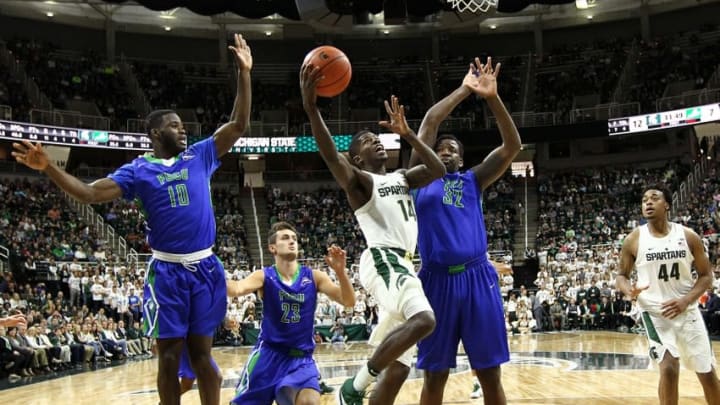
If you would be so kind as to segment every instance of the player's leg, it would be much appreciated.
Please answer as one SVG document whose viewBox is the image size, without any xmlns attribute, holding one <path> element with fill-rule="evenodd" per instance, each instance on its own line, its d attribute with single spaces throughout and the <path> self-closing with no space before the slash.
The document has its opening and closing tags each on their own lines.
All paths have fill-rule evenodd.
<svg viewBox="0 0 720 405">
<path fill-rule="evenodd" d="M 278 405 L 320 405 L 320 398 L 319 373 L 315 361 L 310 357 L 298 357 L 296 358 L 288 358 L 286 364 L 286 369 L 292 371 L 283 376 L 278 384 L 278 388 L 275 399 Z"/>
<path fill-rule="evenodd" d="M 373 390 L 369 400 L 369 405 L 374 405 L 393 404 L 404 382 L 407 378 L 409 374 L 410 368 L 409 366 L 400 361 L 395 361 L 385 368 Z"/>
<path fill-rule="evenodd" d="M 450 368 L 455 368 L 458 348 L 460 340 L 460 313 L 467 303 L 464 296 L 463 290 L 456 288 L 463 288 L 461 277 L 457 275 L 451 275 L 446 271 L 438 269 L 423 269 L 419 274 L 425 294 L 436 315 L 437 322 L 435 330 L 429 335 L 418 343 L 418 358 L 416 368 L 424 370 L 424 381 L 420 401 L 420 405 L 438 405 L 442 404 L 445 386 L 448 378 Z"/>
<path fill-rule="evenodd" d="M 195 379 L 192 379 L 184 377 L 180 379 L 180 394 L 181 396 L 192 389 Z"/>
<path fill-rule="evenodd" d="M 189 292 L 186 279 L 187 270 L 181 265 L 152 259 L 148 266 L 148 273 L 145 281 L 144 292 L 145 301 L 143 307 L 144 316 L 143 327 L 146 336 L 157 338 L 158 369 L 157 380 L 158 392 L 163 405 L 175 405 L 180 403 L 180 391 L 179 382 L 177 377 L 181 355 L 188 329 L 188 322 L 186 309 L 189 302 Z"/>
<path fill-rule="evenodd" d="M 338 393 L 338 399 L 341 405 L 361 403 L 365 390 L 382 371 L 411 348 L 420 340 L 431 333 L 435 327 L 435 318 L 430 305 L 424 295 L 420 281 L 414 273 L 413 264 L 390 249 L 371 248 L 362 253 L 360 262 L 362 283 L 370 294 L 377 298 L 380 308 L 389 316 L 394 316 L 405 320 L 383 338 L 368 362 L 354 378 L 345 381 Z"/>
<path fill-rule="evenodd" d="M 702 386 L 704 393 L 705 399 L 708 404 L 720 404 L 720 382 L 715 371 L 715 367 L 708 373 L 697 373 L 698 378 Z"/>
<path fill-rule="evenodd" d="M 211 256 L 194 265 L 195 271 L 190 272 L 195 281 L 192 287 L 190 310 L 190 321 L 189 332 L 187 341 L 190 360 L 196 376 L 202 404 L 219 405 L 222 379 L 215 367 L 212 359 L 211 352 L 214 331 L 224 318 L 227 305 L 227 292 L 223 266 L 215 256 Z"/>
<path fill-rule="evenodd" d="M 469 305 L 461 312 L 461 337 L 469 362 L 477 377 L 483 392 L 484 403 L 502 405 L 507 403 L 506 397 L 502 383 L 500 365 L 509 361 L 509 350 L 504 317 L 503 301 L 500 293 L 497 273 L 490 263 L 482 262 L 467 268 L 464 273 L 458 275 L 462 285 L 455 286 L 456 289 L 467 288 L 468 293 L 465 297 Z M 479 342 L 477 338 L 477 330 L 483 330 L 483 339 Z"/>
<path fill-rule="evenodd" d="M 691 310 L 686 314 L 680 327 L 681 333 L 678 337 L 678 346 L 680 350 L 680 357 L 687 368 L 694 370 L 703 388 L 705 399 L 708 404 L 720 404 L 720 382 L 717 377 L 715 367 L 716 362 L 708 334 L 707 328 L 702 320 L 702 315 L 696 306 L 695 310 Z"/>
<path fill-rule="evenodd" d="M 420 403 L 421 405 L 442 404 L 444 394 L 444 390 L 449 376 L 449 370 L 434 371 L 424 370 L 424 380 L 422 390 Z"/>
<path fill-rule="evenodd" d="M 663 359 L 659 364 L 660 375 L 658 389 L 658 394 L 661 405 L 677 405 L 679 398 L 679 392 L 678 388 L 679 382 L 680 365 L 679 360 L 671 355 L 669 351 L 666 351 Z"/>
<path fill-rule="evenodd" d="M 183 338 L 173 338 L 165 339 L 157 338 L 158 363 L 157 384 L 161 403 L 164 405 L 180 405 L 180 387 L 177 375 L 182 349 L 185 343 Z"/>
<path fill-rule="evenodd" d="M 273 351 L 263 347 L 256 346 L 250 354 L 236 386 L 234 397 L 229 404 L 236 405 L 272 405 L 276 397 L 276 388 L 279 382 L 285 376 L 288 369 L 287 364 L 287 356 L 281 355 Z"/>
<path fill-rule="evenodd" d="M 313 389 L 308 389 L 306 388 L 299 391 L 295 398 L 294 405 L 320 405 L 320 392 L 316 391 Z"/>
</svg>

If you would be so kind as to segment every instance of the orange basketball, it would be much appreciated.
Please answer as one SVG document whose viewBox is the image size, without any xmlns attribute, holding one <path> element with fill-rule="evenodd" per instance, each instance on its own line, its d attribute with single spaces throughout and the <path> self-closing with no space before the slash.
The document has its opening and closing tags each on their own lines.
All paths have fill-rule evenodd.
<svg viewBox="0 0 720 405">
<path fill-rule="evenodd" d="M 350 62 L 346 55 L 340 50 L 331 46 L 321 46 L 314 49 L 307 54 L 302 65 L 311 64 L 321 70 L 321 75 L 325 77 L 320 81 L 317 87 L 317 95 L 324 97 L 333 97 L 338 95 L 346 89 L 350 82 L 352 74 L 352 70 Z"/>
</svg>

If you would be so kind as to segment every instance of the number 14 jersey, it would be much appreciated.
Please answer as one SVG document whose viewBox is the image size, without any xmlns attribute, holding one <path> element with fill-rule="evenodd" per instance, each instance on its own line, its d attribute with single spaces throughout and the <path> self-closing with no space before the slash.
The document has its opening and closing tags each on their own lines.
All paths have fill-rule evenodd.
<svg viewBox="0 0 720 405">
<path fill-rule="evenodd" d="M 670 231 L 666 236 L 659 238 L 652 235 L 646 224 L 639 227 L 638 247 L 635 264 L 637 271 L 639 287 L 650 286 L 644 291 L 638 296 L 638 303 L 641 309 L 656 314 L 662 314 L 661 306 L 663 302 L 684 296 L 692 289 L 694 282 L 692 271 L 693 256 L 686 239 L 683 226 L 676 223 L 670 222 Z M 687 310 L 694 309 L 695 305 L 689 305 Z"/>
<path fill-rule="evenodd" d="M 368 172 L 371 176 L 373 181 L 373 188 L 372 195 L 369 201 L 354 212 L 360 227 L 365 237 L 368 248 L 375 247 L 398 248 L 414 254 L 417 243 L 418 228 L 416 215 L 412 199 L 410 195 L 407 179 L 403 171 L 397 171 L 386 175 L 379 175 Z"/>
</svg>

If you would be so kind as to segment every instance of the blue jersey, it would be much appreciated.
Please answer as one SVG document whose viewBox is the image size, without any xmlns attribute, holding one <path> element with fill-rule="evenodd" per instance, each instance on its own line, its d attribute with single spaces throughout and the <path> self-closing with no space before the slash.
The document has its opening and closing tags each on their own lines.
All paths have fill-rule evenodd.
<svg viewBox="0 0 720 405">
<path fill-rule="evenodd" d="M 418 246 L 423 269 L 442 268 L 446 271 L 448 266 L 466 263 L 478 258 L 487 256 L 487 239 L 482 208 L 482 191 L 478 186 L 473 170 L 464 172 L 449 173 L 422 188 L 413 191 L 418 222 Z"/>
<path fill-rule="evenodd" d="M 305 266 L 299 266 L 297 274 L 291 285 L 287 285 L 282 282 L 275 266 L 264 267 L 263 308 L 263 316 L 259 340 L 282 350 L 298 350 L 308 354 L 314 350 L 315 344 L 313 337 L 314 329 L 314 320 L 317 297 L 317 292 L 312 270 Z"/>
<path fill-rule="evenodd" d="M 152 249 L 175 254 L 186 254 L 210 248 L 215 243 L 216 227 L 210 192 L 210 179 L 213 173 L 220 165 L 213 136 L 191 146 L 185 151 L 170 159 L 157 159 L 148 154 L 137 158 L 108 176 L 118 184 L 123 192 L 123 197 L 129 200 L 138 199 L 145 216 L 148 233 L 148 243 Z"/>
</svg>

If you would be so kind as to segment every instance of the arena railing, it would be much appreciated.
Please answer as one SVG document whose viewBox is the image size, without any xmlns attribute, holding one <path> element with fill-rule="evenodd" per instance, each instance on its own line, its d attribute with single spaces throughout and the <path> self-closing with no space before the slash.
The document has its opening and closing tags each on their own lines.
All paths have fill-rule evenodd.
<svg viewBox="0 0 720 405">
<path fill-rule="evenodd" d="M 556 112 L 524 112 L 516 112 L 511 114 L 512 119 L 518 127 L 548 126 L 557 124 Z M 487 129 L 493 128 L 497 128 L 497 119 L 491 115 L 487 115 L 485 125 Z"/>
<path fill-rule="evenodd" d="M 379 126 L 377 121 L 355 121 L 333 120 L 327 120 L 326 125 L 332 134 L 345 134 L 349 135 L 365 129 L 375 130 L 379 130 Z M 472 129 L 472 119 L 465 117 L 463 118 L 450 118 L 442 122 L 440 126 L 440 131 L 449 131 L 468 130 Z M 407 124 L 412 128 L 419 128 L 422 121 L 421 119 L 410 119 Z M 310 124 L 306 122 L 303 126 L 303 134 L 308 135 L 312 133 Z"/>
<path fill-rule="evenodd" d="M 656 107 L 657 111 L 662 111 L 708 104 L 720 101 L 720 89 L 702 89 L 683 92 L 681 95 L 665 97 L 656 100 Z"/>
<path fill-rule="evenodd" d="M 53 125 L 75 128 L 84 128 L 96 130 L 110 130 L 110 122 L 109 118 L 100 116 L 82 114 L 76 111 L 62 110 L 52 110 L 30 109 L 30 122 L 38 124 Z"/>
<path fill-rule="evenodd" d="M 147 133 L 147 122 L 143 119 L 126 119 L 126 131 L 133 133 Z M 183 125 L 188 135 L 193 136 L 198 136 L 202 135 L 201 123 L 197 122 L 185 122 L 184 120 Z"/>
<path fill-rule="evenodd" d="M 572 123 L 591 121 L 597 121 L 606 120 L 611 118 L 632 116 L 640 114 L 640 104 L 637 102 L 632 102 L 628 103 L 617 103 L 601 104 L 594 107 L 575 109 L 571 110 L 570 119 Z"/>
<path fill-rule="evenodd" d="M 686 178 L 680 185 L 677 191 L 673 193 L 672 202 L 673 209 L 677 212 L 682 206 L 693 194 L 696 188 L 702 183 L 705 178 L 709 164 L 708 163 L 709 160 L 703 154 L 693 168 Z"/>
<path fill-rule="evenodd" d="M 12 107 L 7 105 L 0 105 L 0 119 L 8 120 L 12 120 Z"/>
</svg>

